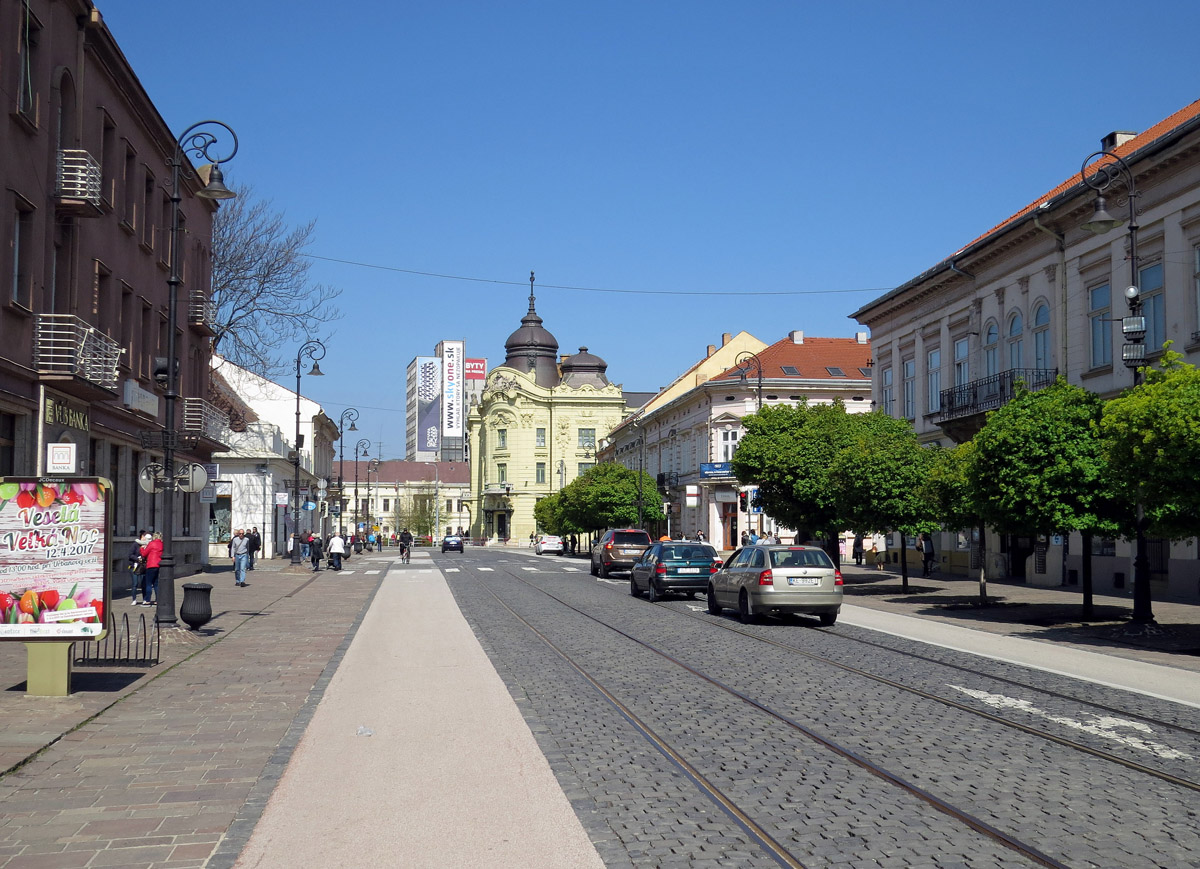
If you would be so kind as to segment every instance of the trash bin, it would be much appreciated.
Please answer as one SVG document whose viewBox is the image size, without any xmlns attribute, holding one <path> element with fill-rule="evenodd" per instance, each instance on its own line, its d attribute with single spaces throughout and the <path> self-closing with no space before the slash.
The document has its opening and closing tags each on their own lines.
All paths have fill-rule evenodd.
<svg viewBox="0 0 1200 869">
<path fill-rule="evenodd" d="M 210 595 L 213 585 L 206 583 L 183 583 L 184 597 L 180 611 L 180 617 L 192 630 L 196 630 L 212 619 L 212 609 Z"/>
</svg>

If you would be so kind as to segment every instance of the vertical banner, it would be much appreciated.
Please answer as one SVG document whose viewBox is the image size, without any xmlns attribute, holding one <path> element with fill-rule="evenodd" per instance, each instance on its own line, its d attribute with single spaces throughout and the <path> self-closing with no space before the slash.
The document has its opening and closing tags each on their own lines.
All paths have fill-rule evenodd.
<svg viewBox="0 0 1200 869">
<path fill-rule="evenodd" d="M 436 357 L 418 357 L 416 361 L 417 383 L 417 449 L 421 451 L 436 451 L 440 449 L 441 407 L 441 360 Z"/>
<path fill-rule="evenodd" d="M 442 345 L 443 349 L 442 364 L 442 407 L 441 412 L 443 437 L 461 438 L 463 434 L 463 389 L 465 345 L 460 341 L 445 341 Z"/>
<path fill-rule="evenodd" d="M 109 600 L 108 561 L 109 498 L 110 482 L 103 478 L 6 478 L 0 479 L 0 639 L 84 640 L 99 636 L 104 629 L 103 618 Z"/>
</svg>

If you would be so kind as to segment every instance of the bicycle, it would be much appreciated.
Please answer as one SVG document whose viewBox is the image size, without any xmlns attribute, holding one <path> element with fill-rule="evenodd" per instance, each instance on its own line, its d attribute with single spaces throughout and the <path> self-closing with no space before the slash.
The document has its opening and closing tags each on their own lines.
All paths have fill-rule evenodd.
<svg viewBox="0 0 1200 869">
<path fill-rule="evenodd" d="M 411 545 L 401 543 L 400 545 L 402 562 L 406 564 L 410 563 L 410 557 Z"/>
</svg>

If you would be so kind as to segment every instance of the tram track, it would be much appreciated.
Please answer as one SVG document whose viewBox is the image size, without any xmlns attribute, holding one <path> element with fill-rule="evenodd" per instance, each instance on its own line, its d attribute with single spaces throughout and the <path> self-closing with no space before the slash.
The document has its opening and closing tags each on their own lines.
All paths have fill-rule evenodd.
<svg viewBox="0 0 1200 869">
<path fill-rule="evenodd" d="M 1036 865 L 1064 869 L 1068 867 L 1035 846 L 999 829 L 966 810 L 947 801 L 846 746 L 842 745 L 729 685 L 682 661 L 665 650 L 587 612 L 506 568 L 500 574 L 542 594 L 582 617 L 624 638 L 756 710 L 852 764 L 1001 846 L 1022 856 Z M 481 576 L 471 573 L 475 583 L 584 679 L 623 715 L 629 723 L 757 843 L 761 849 L 780 865 L 803 868 L 804 864 L 716 785 L 691 764 L 646 722 L 638 716 L 577 659 L 509 605 Z"/>
</svg>

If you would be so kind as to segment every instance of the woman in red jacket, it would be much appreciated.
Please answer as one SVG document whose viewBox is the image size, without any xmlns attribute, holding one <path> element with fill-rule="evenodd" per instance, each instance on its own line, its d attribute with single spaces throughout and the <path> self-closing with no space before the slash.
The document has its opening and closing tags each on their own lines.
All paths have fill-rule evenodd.
<svg viewBox="0 0 1200 869">
<path fill-rule="evenodd" d="M 142 600 L 140 606 L 154 606 L 156 602 L 157 583 L 163 551 L 162 536 L 160 532 L 156 532 L 149 543 L 142 548 L 141 552 L 146 561 L 146 567 L 143 580 Z"/>
</svg>

